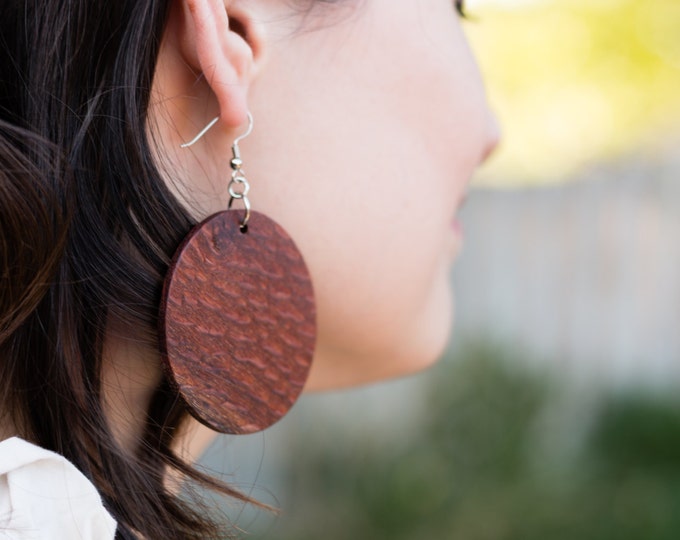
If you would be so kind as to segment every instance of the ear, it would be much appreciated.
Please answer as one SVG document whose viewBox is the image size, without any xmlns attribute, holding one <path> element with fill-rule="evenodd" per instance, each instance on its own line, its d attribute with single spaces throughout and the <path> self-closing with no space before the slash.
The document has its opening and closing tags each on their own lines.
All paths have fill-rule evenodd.
<svg viewBox="0 0 680 540">
<path fill-rule="evenodd" d="M 181 23 L 177 28 L 182 33 L 179 40 L 180 49 L 186 63 L 196 72 L 201 73 L 217 100 L 220 111 L 220 118 L 225 128 L 235 128 L 245 123 L 248 109 L 247 97 L 250 84 L 254 75 L 256 59 L 261 55 L 263 39 L 258 27 L 243 9 L 236 8 L 237 2 L 230 0 L 176 0 L 182 3 Z"/>
</svg>

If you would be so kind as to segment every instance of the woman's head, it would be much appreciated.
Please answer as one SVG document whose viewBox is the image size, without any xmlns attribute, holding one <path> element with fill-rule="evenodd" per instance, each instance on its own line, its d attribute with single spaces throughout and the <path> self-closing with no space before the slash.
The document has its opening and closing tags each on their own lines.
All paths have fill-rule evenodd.
<svg viewBox="0 0 680 540">
<path fill-rule="evenodd" d="M 472 171 L 495 144 L 496 131 L 450 0 L 182 0 L 164 1 L 24 0 L 0 5 L 0 49 L 7 59 L 0 63 L 0 368 L 0 424 L 68 457 L 95 482 L 122 526 L 154 537 L 163 526 L 198 531 L 194 518 L 164 490 L 163 469 L 169 464 L 181 468 L 170 450 L 182 416 L 175 394 L 161 376 L 154 332 L 162 280 L 175 247 L 195 221 L 226 206 L 229 145 L 243 130 L 248 109 L 255 118 L 255 131 L 241 146 L 254 208 L 280 222 L 296 241 L 309 265 L 317 295 L 319 336 L 310 387 L 325 389 L 409 372 L 436 359 L 448 335 L 451 307 L 448 270 L 459 240 L 452 222 Z M 191 150 L 178 148 L 217 114 L 222 120 Z"/>
<path fill-rule="evenodd" d="M 255 116 L 255 130 L 241 145 L 251 187 L 252 206 L 281 223 L 300 246 L 314 278 L 319 318 L 317 352 L 308 387 L 313 388 L 337 387 L 402 374 L 427 365 L 440 355 L 451 326 L 450 266 L 461 241 L 453 221 L 473 171 L 496 144 L 497 129 L 486 104 L 479 74 L 468 50 L 453 3 L 449 0 L 351 0 L 312 4 L 309 11 L 293 11 L 288 1 L 237 1 L 227 3 L 226 16 L 220 2 L 206 2 L 201 9 L 172 10 L 152 99 L 152 116 L 167 163 L 164 173 L 200 217 L 226 207 L 230 141 L 244 130 L 247 109 Z M 178 149 L 181 142 L 191 138 L 218 113 L 222 120 L 191 150 Z"/>
</svg>

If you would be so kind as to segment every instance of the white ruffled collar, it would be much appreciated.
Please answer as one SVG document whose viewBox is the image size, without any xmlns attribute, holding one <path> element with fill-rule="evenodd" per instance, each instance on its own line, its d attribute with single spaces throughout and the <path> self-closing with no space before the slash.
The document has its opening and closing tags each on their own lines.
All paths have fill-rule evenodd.
<svg viewBox="0 0 680 540">
<path fill-rule="evenodd" d="M 0 539 L 25 540 L 99 540 L 114 539 L 116 522 L 106 510 L 97 491 L 90 481 L 65 458 L 53 452 L 43 449 L 17 437 L 13 437 L 0 442 Z"/>
</svg>

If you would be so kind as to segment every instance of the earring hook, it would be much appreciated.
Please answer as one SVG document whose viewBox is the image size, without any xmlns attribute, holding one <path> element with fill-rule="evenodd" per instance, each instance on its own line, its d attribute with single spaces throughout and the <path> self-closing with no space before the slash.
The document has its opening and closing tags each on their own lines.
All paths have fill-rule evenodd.
<svg viewBox="0 0 680 540">
<path fill-rule="evenodd" d="M 245 138 L 250 135 L 253 129 L 253 117 L 249 110 L 248 112 L 247 110 L 248 127 L 245 133 L 241 135 L 234 140 L 234 145 L 238 145 L 239 142 Z"/>
<path fill-rule="evenodd" d="M 182 148 L 187 148 L 193 145 L 205 135 L 218 121 L 220 117 L 218 115 L 207 124 L 191 141 L 184 143 L 179 146 Z M 249 124 L 246 132 L 235 139 L 233 145 L 238 153 L 238 144 L 241 140 L 250 135 L 253 129 L 253 119 L 252 115 L 248 110 L 247 115 Z"/>
<path fill-rule="evenodd" d="M 240 224 L 241 232 L 247 232 L 247 226 L 251 213 L 250 203 L 248 197 L 248 193 L 250 189 L 250 185 L 242 168 L 243 162 L 240 155 L 239 142 L 249 135 L 250 135 L 253 129 L 253 115 L 247 111 L 248 125 L 246 132 L 236 138 L 232 144 L 232 157 L 230 164 L 232 169 L 231 180 L 228 187 L 230 197 L 228 208 L 231 209 L 234 200 L 242 200 L 245 208 L 245 216 Z M 191 146 L 203 137 L 219 120 L 219 116 L 212 120 L 190 141 L 181 145 L 181 148 L 186 148 Z"/>
</svg>

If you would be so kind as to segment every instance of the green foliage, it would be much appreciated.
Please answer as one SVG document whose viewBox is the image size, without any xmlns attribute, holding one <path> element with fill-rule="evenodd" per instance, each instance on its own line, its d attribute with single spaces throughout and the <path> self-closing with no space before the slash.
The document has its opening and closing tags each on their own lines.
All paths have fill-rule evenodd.
<svg viewBox="0 0 680 540">
<path fill-rule="evenodd" d="M 613 398 L 606 405 L 601 414 L 598 430 L 594 434 L 592 441 L 593 453 L 599 459 L 601 467 L 614 477 L 619 477 L 625 474 L 640 471 L 662 475 L 674 475 L 680 473 L 680 404 L 669 399 L 663 400 L 657 397 L 649 397 L 642 395 L 626 395 Z"/>
<path fill-rule="evenodd" d="M 434 374 L 435 383 L 428 395 L 428 417 L 413 431 L 388 444 L 328 433 L 327 442 L 317 453 L 302 444 L 290 453 L 299 456 L 288 471 L 289 507 L 284 506 L 284 515 L 265 537 L 280 540 L 430 540 L 435 539 L 500 540 L 672 540 L 680 536 L 680 405 L 654 397 L 621 395 L 605 400 L 576 459 L 567 460 L 549 475 L 536 459 L 537 426 L 557 387 L 555 383 L 519 369 L 504 349 L 475 346 L 455 362 L 443 362 Z"/>
</svg>

